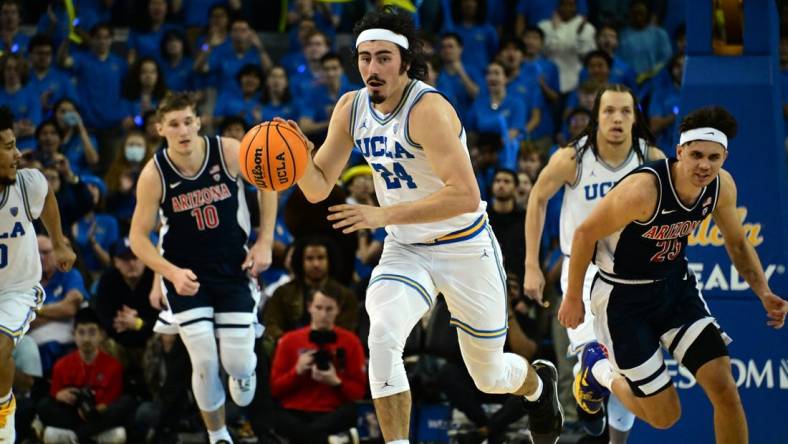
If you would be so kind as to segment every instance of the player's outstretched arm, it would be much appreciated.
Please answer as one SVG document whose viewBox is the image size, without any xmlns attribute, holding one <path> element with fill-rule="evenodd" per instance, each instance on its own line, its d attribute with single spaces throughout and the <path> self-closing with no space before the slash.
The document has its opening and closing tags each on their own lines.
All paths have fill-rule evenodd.
<svg viewBox="0 0 788 444">
<path fill-rule="evenodd" d="M 157 221 L 157 214 L 160 208 L 160 202 L 163 192 L 161 178 L 152 159 L 143 169 L 137 182 L 137 200 L 130 227 L 130 242 L 132 250 L 139 259 L 155 272 L 172 282 L 178 294 L 186 296 L 196 294 L 199 287 L 196 276 L 191 270 L 179 268 L 161 256 L 149 237 Z"/>
<path fill-rule="evenodd" d="M 775 328 L 781 328 L 784 324 L 785 318 L 788 311 L 788 301 L 782 299 L 773 293 L 769 287 L 759 258 L 753 246 L 748 242 L 738 215 L 736 206 L 737 194 L 736 184 L 730 174 L 724 170 L 720 170 L 720 188 L 718 201 L 712 216 L 723 236 L 728 254 L 739 273 L 743 277 L 759 298 L 766 309 L 768 318 L 767 324 Z"/>
<path fill-rule="evenodd" d="M 257 194 L 260 225 L 255 243 L 250 249 L 242 265 L 249 273 L 254 278 L 269 267 L 272 261 L 272 250 L 275 224 L 276 220 L 278 203 L 278 194 L 274 191 L 266 191 L 258 190 Z M 240 163 L 239 158 L 240 142 L 236 139 L 221 137 L 222 147 L 229 174 L 237 177 L 240 173 Z"/>
<path fill-rule="evenodd" d="M 433 222 L 447 219 L 477 209 L 480 201 L 480 193 L 467 152 L 460 139 L 461 124 L 452 106 L 440 94 L 426 94 L 412 109 L 409 116 L 408 125 L 411 139 L 422 146 L 433 171 L 444 184 L 442 189 L 422 199 L 391 206 L 385 209 L 386 224 L 408 224 Z"/>
<path fill-rule="evenodd" d="M 534 185 L 528 198 L 525 226 L 526 253 L 525 266 L 524 293 L 533 300 L 542 303 L 543 291 L 545 280 L 541 269 L 539 256 L 548 200 L 553 197 L 564 184 L 575 182 L 577 170 L 576 151 L 572 148 L 567 147 L 559 150 L 553 154 Z"/>
<path fill-rule="evenodd" d="M 299 181 L 298 185 L 309 202 L 316 203 L 327 198 L 337 181 L 348 160 L 354 144 L 349 130 L 351 109 L 355 91 L 346 93 L 340 98 L 335 107 L 330 120 L 327 135 L 325 141 L 313 156 L 307 156 L 308 162 L 306 171 Z M 296 130 L 307 141 L 311 155 L 314 146 L 306 137 L 294 121 L 286 121 L 276 117 L 275 121 L 286 123 Z"/>
<path fill-rule="evenodd" d="M 586 219 L 575 231 L 572 244 L 568 286 L 559 310 L 559 320 L 564 327 L 575 328 L 583 321 L 584 313 L 582 298 L 582 291 L 585 275 L 592 258 L 593 252 L 597 241 L 623 228 L 634 220 L 645 221 L 651 218 L 657 206 L 657 178 L 650 174 L 635 174 L 625 178 L 598 203 Z"/>
<path fill-rule="evenodd" d="M 53 244 L 53 253 L 56 259 L 58 268 L 62 271 L 66 271 L 70 270 L 76 258 L 75 254 L 68 242 L 62 231 L 61 221 L 58 204 L 55 196 L 51 188 L 48 188 L 43 207 L 40 216 L 40 218 Z"/>
</svg>

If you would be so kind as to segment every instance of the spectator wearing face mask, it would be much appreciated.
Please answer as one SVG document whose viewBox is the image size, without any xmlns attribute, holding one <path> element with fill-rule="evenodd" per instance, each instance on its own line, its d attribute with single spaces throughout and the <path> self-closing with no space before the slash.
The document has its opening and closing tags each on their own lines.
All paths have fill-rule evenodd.
<svg viewBox="0 0 788 444">
<path fill-rule="evenodd" d="M 138 176 L 142 168 L 151 157 L 153 153 L 153 149 L 146 147 L 146 140 L 142 131 L 134 130 L 127 133 L 122 145 L 104 178 L 107 185 L 107 212 L 115 216 L 119 223 L 121 232 L 127 232 L 136 201 L 134 193 Z"/>
<path fill-rule="evenodd" d="M 69 160 L 73 169 L 78 174 L 88 173 L 98 165 L 100 159 L 97 149 L 98 145 L 95 136 L 86 129 L 81 116 L 74 101 L 69 98 L 63 98 L 54 103 L 53 108 L 54 120 L 62 135 L 61 148 L 62 152 Z"/>
</svg>

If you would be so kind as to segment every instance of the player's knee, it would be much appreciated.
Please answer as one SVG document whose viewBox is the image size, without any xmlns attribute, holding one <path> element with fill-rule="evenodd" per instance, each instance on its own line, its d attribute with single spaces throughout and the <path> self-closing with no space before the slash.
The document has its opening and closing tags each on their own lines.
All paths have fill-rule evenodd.
<svg viewBox="0 0 788 444">
<path fill-rule="evenodd" d="M 253 374 L 257 363 L 256 356 L 254 352 L 254 333 L 251 328 L 247 331 L 237 331 L 220 334 L 220 354 L 223 367 L 228 374 L 237 379 L 243 379 L 248 377 Z"/>
<path fill-rule="evenodd" d="M 371 353 L 373 350 L 377 351 L 390 353 L 393 352 L 402 352 L 404 348 L 404 344 L 394 333 L 395 327 L 384 322 L 379 321 L 371 323 L 368 338 L 368 345 Z"/>
<path fill-rule="evenodd" d="M 469 372 L 475 385 L 480 392 L 487 393 L 500 393 L 497 375 L 494 375 L 487 371 L 469 366 Z"/>
</svg>

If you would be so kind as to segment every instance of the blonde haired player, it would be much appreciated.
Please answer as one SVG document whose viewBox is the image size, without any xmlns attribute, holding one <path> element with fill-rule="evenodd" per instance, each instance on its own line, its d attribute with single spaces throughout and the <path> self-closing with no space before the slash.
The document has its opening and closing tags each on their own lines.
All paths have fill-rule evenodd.
<svg viewBox="0 0 788 444">
<path fill-rule="evenodd" d="M 445 294 L 466 366 L 478 389 L 490 393 L 512 393 L 526 398 L 532 433 L 548 442 L 556 442 L 563 426 L 563 415 L 556 397 L 556 368 L 547 361 L 536 361 L 532 367 L 522 356 L 502 352 L 507 328 L 506 285 L 499 246 L 485 218 L 486 203 L 480 200 L 460 120 L 448 100 L 420 80 L 426 71 L 411 19 L 402 12 L 383 10 L 368 13 L 356 27 L 357 65 L 367 88 L 347 93 L 338 101 L 331 118 L 327 137 L 298 184 L 311 203 L 327 198 L 354 148 L 360 150 L 373 170 L 375 189 L 380 207 L 344 204 L 331 207 L 329 219 L 345 233 L 385 226 L 388 234 L 381 259 L 372 274 L 365 301 L 371 325 L 368 341 L 370 350 L 369 376 L 372 396 L 386 443 L 407 443 L 409 430 L 410 404 L 409 386 L 402 359 L 403 346 L 413 326 L 432 305 L 437 292 Z"/>
<path fill-rule="evenodd" d="M 32 221 L 40 217 L 52 241 L 56 263 L 61 271 L 69 271 L 76 257 L 62 232 L 60 217 L 56 199 L 43 174 L 33 169 L 17 169 L 21 155 L 17 147 L 13 129 L 13 116 L 8 108 L 1 106 L 0 111 L 0 443 L 15 443 L 14 415 L 16 404 L 11 388 L 14 377 L 15 366 L 11 354 L 18 340 L 25 334 L 44 300 L 44 291 L 40 284 L 42 270 L 36 234 Z"/>
</svg>

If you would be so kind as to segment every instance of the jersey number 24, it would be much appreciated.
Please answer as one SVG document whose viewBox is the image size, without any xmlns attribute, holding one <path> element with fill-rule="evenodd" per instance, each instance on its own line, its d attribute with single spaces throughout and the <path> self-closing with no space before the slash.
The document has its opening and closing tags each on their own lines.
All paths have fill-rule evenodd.
<svg viewBox="0 0 788 444">
<path fill-rule="evenodd" d="M 405 182 L 407 188 L 412 189 L 417 188 L 417 185 L 413 179 L 413 177 L 409 175 L 403 166 L 397 162 L 393 162 L 391 171 L 383 165 L 378 163 L 370 163 L 371 167 L 376 171 L 379 172 L 386 185 L 387 189 L 398 189 L 402 188 L 402 182 Z"/>
</svg>

